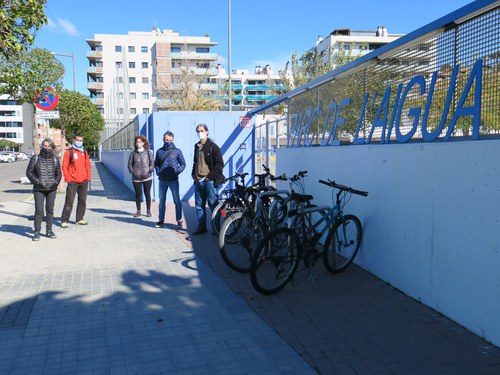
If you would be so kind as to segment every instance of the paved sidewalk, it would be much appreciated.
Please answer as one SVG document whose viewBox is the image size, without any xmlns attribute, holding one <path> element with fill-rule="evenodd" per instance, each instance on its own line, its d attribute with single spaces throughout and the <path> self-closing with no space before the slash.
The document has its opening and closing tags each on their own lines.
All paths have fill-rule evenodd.
<svg viewBox="0 0 500 375">
<path fill-rule="evenodd" d="M 95 163 L 94 176 L 87 211 L 88 226 L 71 225 L 68 229 L 54 228 L 59 238 L 54 241 L 43 237 L 39 243 L 31 242 L 33 204 L 27 201 L 3 202 L 0 211 L 0 258 L 0 374 L 309 374 L 500 374 L 500 350 L 356 266 L 339 275 L 328 274 L 319 263 L 315 269 L 319 279 L 315 282 L 307 281 L 305 273 L 298 274 L 294 283 L 275 295 L 263 296 L 253 290 L 246 275 L 234 272 L 223 263 L 218 252 L 217 237 L 210 235 L 190 236 L 196 225 L 194 207 L 184 202 L 185 229 L 175 229 L 172 205 L 167 210 L 167 226 L 162 229 L 152 228 L 158 217 L 134 219 L 131 215 L 135 210 L 132 193 L 127 189 L 99 163 Z M 56 198 L 56 216 L 61 212 L 64 194 Z"/>
<path fill-rule="evenodd" d="M 282 374 L 315 373 L 307 363 L 215 274 L 207 267 L 179 237 L 170 231 L 152 228 L 157 218 L 133 218 L 133 194 L 115 179 L 101 163 L 95 163 L 86 216 L 87 226 L 72 225 L 66 229 L 59 228 L 59 220 L 53 230 L 59 237 L 54 240 L 42 237 L 39 243 L 31 240 L 33 222 L 28 220 L 35 210 L 31 202 L 2 202 L 0 241 L 0 374 Z M 64 197 L 63 193 L 56 198 L 56 215 L 61 214 Z"/>
</svg>

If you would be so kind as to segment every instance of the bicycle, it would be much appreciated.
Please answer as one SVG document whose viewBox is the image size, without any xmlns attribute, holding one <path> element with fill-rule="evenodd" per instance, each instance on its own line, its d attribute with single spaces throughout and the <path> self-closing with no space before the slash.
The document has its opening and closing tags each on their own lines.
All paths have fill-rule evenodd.
<svg viewBox="0 0 500 375">
<path fill-rule="evenodd" d="M 352 214 L 344 214 L 344 208 L 354 194 L 366 197 L 369 193 L 330 181 L 319 180 L 319 182 L 332 188 L 332 196 L 333 206 L 313 206 L 309 204 L 311 196 L 295 195 L 294 200 L 298 203 L 297 208 L 289 211 L 290 226 L 279 228 L 268 233 L 259 244 L 253 254 L 250 267 L 250 277 L 253 287 L 262 294 L 273 294 L 284 288 L 294 276 L 301 260 L 308 271 L 308 279 L 315 279 L 312 273 L 312 268 L 320 257 L 323 257 L 323 263 L 328 272 L 337 273 L 344 271 L 353 261 L 359 249 L 362 238 L 362 227 L 360 219 Z M 324 237 L 324 243 L 322 249 L 318 249 Z"/>
<path fill-rule="evenodd" d="M 259 191 L 272 189 L 272 187 L 266 187 L 266 178 L 273 175 L 270 174 L 270 169 L 263 165 L 264 169 L 267 173 L 259 174 L 254 174 L 258 181 L 249 187 L 245 186 L 245 178 L 249 173 L 237 173 L 233 176 L 227 178 L 225 182 L 230 181 L 234 181 L 236 185 L 234 189 L 227 189 L 222 192 L 222 195 L 225 196 L 212 211 L 212 226 L 215 233 L 219 234 L 223 223 L 231 214 L 245 210 L 245 207 L 254 205 L 256 197 Z"/>
<path fill-rule="evenodd" d="M 295 194 L 294 186 L 300 186 L 300 190 L 303 191 L 304 181 L 307 171 L 301 171 L 296 175 L 289 179 L 284 175 L 276 177 L 271 176 L 272 181 L 283 180 L 281 181 L 290 180 L 291 193 L 286 190 L 280 190 L 262 191 L 257 196 L 255 207 L 240 212 L 234 213 L 225 221 L 221 228 L 219 235 L 219 250 L 222 258 L 229 267 L 238 272 L 245 273 L 249 272 L 252 254 L 257 245 L 268 232 L 282 224 L 285 220 L 291 196 Z"/>
</svg>

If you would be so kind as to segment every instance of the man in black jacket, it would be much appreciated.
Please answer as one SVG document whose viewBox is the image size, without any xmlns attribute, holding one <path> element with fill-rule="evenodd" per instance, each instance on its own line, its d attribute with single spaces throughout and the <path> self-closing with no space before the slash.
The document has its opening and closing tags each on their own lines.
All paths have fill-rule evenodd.
<svg viewBox="0 0 500 375">
<path fill-rule="evenodd" d="M 208 127 L 204 124 L 198 124 L 196 130 L 200 141 L 195 144 L 194 149 L 194 160 L 192 172 L 192 176 L 195 186 L 195 206 L 198 219 L 198 228 L 193 234 L 195 235 L 202 234 L 207 232 L 206 215 L 206 207 L 207 202 L 212 211 L 217 204 L 218 200 L 217 187 L 224 182 L 223 170 L 224 164 L 221 151 L 218 145 L 213 142 L 208 136 Z"/>
</svg>

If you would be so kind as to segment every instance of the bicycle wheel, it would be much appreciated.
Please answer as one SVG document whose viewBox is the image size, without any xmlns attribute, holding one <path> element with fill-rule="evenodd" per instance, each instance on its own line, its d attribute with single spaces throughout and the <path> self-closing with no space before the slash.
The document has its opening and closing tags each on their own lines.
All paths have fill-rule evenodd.
<svg viewBox="0 0 500 375">
<path fill-rule="evenodd" d="M 219 234 L 223 223 L 229 216 L 235 212 L 239 212 L 243 210 L 243 206 L 242 201 L 231 199 L 220 202 L 215 208 L 212 213 L 212 226 L 215 233 Z"/>
<path fill-rule="evenodd" d="M 351 264 L 358 252 L 362 238 L 362 228 L 360 220 L 355 215 L 345 215 L 342 219 L 336 220 L 326 239 L 323 252 L 323 260 L 325 268 L 332 273 L 339 273 L 343 271 Z"/>
<path fill-rule="evenodd" d="M 265 227 L 260 222 L 254 227 L 252 218 L 249 214 L 243 213 L 235 213 L 228 218 L 224 223 L 219 234 L 219 249 L 223 260 L 229 267 L 238 272 L 245 273 L 249 272 L 252 254 L 258 244 L 263 238 L 266 232 Z"/>
<path fill-rule="evenodd" d="M 296 271 L 299 263 L 301 244 L 297 235 L 292 229 L 286 228 L 279 228 L 266 235 L 254 252 L 250 268 L 250 277 L 253 287 L 259 292 L 263 294 L 272 294 L 277 292 L 286 286 Z"/>
<path fill-rule="evenodd" d="M 268 210 L 269 212 L 267 220 L 268 227 L 275 229 L 283 224 L 287 217 L 288 211 L 287 200 L 281 196 L 277 195 L 272 198 L 272 200 L 268 206 Z"/>
</svg>

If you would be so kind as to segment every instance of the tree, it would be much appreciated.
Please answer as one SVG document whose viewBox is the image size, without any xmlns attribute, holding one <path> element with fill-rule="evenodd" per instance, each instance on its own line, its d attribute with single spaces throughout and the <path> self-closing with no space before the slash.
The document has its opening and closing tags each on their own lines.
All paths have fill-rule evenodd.
<svg viewBox="0 0 500 375">
<path fill-rule="evenodd" d="M 47 18 L 44 12 L 44 6 L 48 0 L 0 0 L 1 7 L 0 10 L 0 54 L 7 60 L 17 58 L 18 53 L 26 50 L 34 41 L 36 32 L 47 22 Z"/>
<path fill-rule="evenodd" d="M 19 52 L 16 59 L 5 59 L 0 55 L 0 94 L 7 94 L 20 103 L 32 103 L 34 113 L 35 110 L 34 98 L 36 93 L 50 87 L 58 91 L 62 88 L 62 81 L 65 72 L 64 65 L 60 62 L 47 50 L 38 48 Z M 36 117 L 33 129 L 33 149 L 36 154 L 39 151 L 38 132 Z"/>
<path fill-rule="evenodd" d="M 169 82 L 161 81 L 157 84 L 158 99 L 157 104 L 159 109 L 175 111 L 210 111 L 219 110 L 223 104 L 223 100 L 216 95 L 213 95 L 213 91 L 208 87 L 209 77 L 209 67 L 203 75 L 195 74 L 193 69 L 190 68 L 188 62 L 183 62 L 180 66 L 176 68 L 181 73 L 173 75 Z"/>
<path fill-rule="evenodd" d="M 85 145 L 88 150 L 97 148 L 100 138 L 100 133 L 104 128 L 104 120 L 95 106 L 88 97 L 78 92 L 67 90 L 62 90 L 59 94 L 59 103 L 57 108 L 61 117 L 57 120 L 51 120 L 51 126 L 61 130 L 63 137 L 67 139 L 72 139 L 75 135 L 79 134 L 83 136 L 85 141 Z"/>
</svg>

